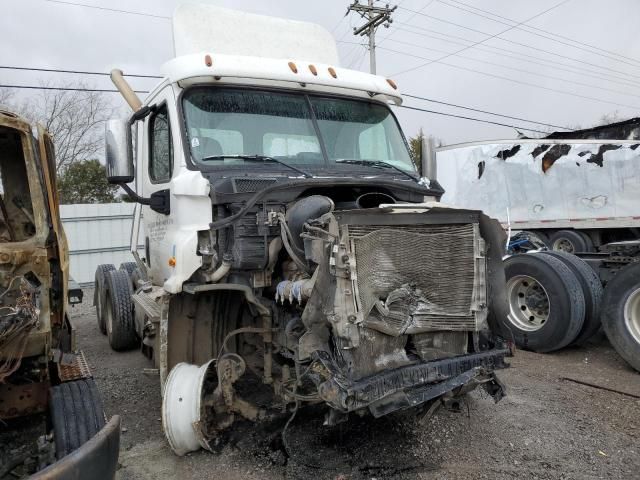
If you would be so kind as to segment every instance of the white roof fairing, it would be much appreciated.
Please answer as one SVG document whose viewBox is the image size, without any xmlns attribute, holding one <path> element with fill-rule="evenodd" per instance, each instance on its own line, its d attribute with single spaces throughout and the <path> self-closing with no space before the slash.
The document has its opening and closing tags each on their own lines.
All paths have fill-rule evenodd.
<svg viewBox="0 0 640 480">
<path fill-rule="evenodd" d="M 219 54 L 202 52 L 179 57 L 171 60 L 163 65 L 162 72 L 171 83 L 214 83 L 219 78 L 222 82 L 226 79 L 246 79 L 248 84 L 255 80 L 278 82 L 292 82 L 298 88 L 301 84 L 305 84 L 305 89 L 314 90 L 314 86 L 322 86 L 324 91 L 335 89 L 336 93 L 342 93 L 346 90 L 365 92 L 374 96 L 381 96 L 398 104 L 403 103 L 400 93 L 389 84 L 384 77 L 352 70 L 345 69 L 322 63 L 296 60 Z M 208 55 L 211 60 L 211 66 L 207 66 L 204 59 Z M 295 63 L 297 73 L 290 68 L 289 62 Z M 308 66 L 313 65 L 316 71 L 315 76 Z M 330 74 L 329 67 L 336 73 L 335 78 Z"/>
<path fill-rule="evenodd" d="M 331 33 L 319 25 L 311 23 L 248 13 L 204 4 L 189 4 L 178 5 L 173 16 L 174 53 L 176 57 L 204 51 L 212 51 L 220 54 L 274 58 L 303 58 L 334 65 L 338 65 L 338 57 L 336 45 Z"/>
</svg>

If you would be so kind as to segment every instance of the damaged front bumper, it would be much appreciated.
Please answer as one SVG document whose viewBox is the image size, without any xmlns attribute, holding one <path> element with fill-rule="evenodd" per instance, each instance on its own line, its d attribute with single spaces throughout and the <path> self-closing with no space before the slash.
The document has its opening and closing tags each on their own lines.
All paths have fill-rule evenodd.
<svg viewBox="0 0 640 480">
<path fill-rule="evenodd" d="M 379 417 L 395 411 L 417 406 L 459 388 L 469 391 L 481 384 L 497 403 L 505 394 L 505 389 L 495 374 L 494 370 L 508 368 L 504 358 L 511 355 L 511 349 L 495 349 L 489 351 L 419 363 L 380 373 L 354 381 L 347 379 L 325 352 L 317 352 L 317 359 L 329 373 L 330 378 L 319 385 L 318 390 L 321 398 L 336 410 L 345 413 L 368 408 L 374 417 Z"/>
<path fill-rule="evenodd" d="M 118 464 L 120 432 L 120 417 L 116 415 L 92 438 L 76 450 L 53 464 L 30 477 L 36 480 L 75 480 L 79 479 L 112 480 L 115 476 L 116 469 Z"/>
</svg>

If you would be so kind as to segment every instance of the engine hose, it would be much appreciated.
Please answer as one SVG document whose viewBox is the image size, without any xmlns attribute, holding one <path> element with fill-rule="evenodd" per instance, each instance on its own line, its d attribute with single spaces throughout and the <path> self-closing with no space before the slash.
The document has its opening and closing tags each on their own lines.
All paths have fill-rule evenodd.
<svg viewBox="0 0 640 480">
<path fill-rule="evenodd" d="M 311 273 L 311 270 L 307 264 L 301 260 L 298 256 L 294 251 L 289 241 L 289 237 L 286 230 L 284 217 L 280 218 L 281 231 L 281 235 L 285 249 L 298 268 L 302 271 L 307 273 Z"/>
</svg>

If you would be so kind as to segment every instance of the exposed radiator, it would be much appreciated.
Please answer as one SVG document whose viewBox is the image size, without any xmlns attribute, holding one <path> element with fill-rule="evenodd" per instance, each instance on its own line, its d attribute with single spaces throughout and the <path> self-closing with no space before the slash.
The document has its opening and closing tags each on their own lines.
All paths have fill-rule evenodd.
<svg viewBox="0 0 640 480">
<path fill-rule="evenodd" d="M 347 226 L 352 250 L 355 254 L 356 273 L 354 283 L 358 310 L 363 314 L 365 326 L 393 336 L 432 331 L 472 331 L 477 329 L 486 316 L 486 296 L 484 242 L 480 236 L 477 223 L 457 225 L 406 225 L 383 226 L 369 225 Z"/>
</svg>

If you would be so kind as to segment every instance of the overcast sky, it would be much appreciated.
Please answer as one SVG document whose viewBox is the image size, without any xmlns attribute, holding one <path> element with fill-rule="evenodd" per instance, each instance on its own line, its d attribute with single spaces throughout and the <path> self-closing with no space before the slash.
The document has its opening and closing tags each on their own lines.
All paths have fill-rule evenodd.
<svg viewBox="0 0 640 480">
<path fill-rule="evenodd" d="M 392 27 L 378 30 L 378 73 L 393 78 L 405 93 L 561 126 L 592 126 L 603 116 L 617 111 L 621 119 L 640 115 L 640 48 L 638 30 L 640 0 L 622 0 L 404 0 L 390 3 L 399 4 Z M 172 57 L 171 23 L 168 19 L 120 13 L 65 4 L 78 3 L 169 17 L 180 0 L 4 0 L 4 13 L 0 18 L 4 41 L 0 43 L 0 65 L 103 71 L 117 67 L 129 73 L 158 74 L 161 64 Z M 318 23 L 335 33 L 342 65 L 368 71 L 368 53 L 350 31 L 362 22 L 357 16 L 344 17 L 349 0 L 308 1 L 304 0 L 209 0 L 211 4 Z M 421 128 L 450 144 L 466 141 L 515 137 L 514 129 L 402 109 L 395 109 L 407 135 L 413 135 Z M 0 70 L 0 84 L 33 85 L 46 80 L 53 85 L 75 80 L 78 76 Z M 536 129 L 541 128 L 533 124 L 406 98 L 405 105 L 475 117 Z M 83 77 L 83 81 L 100 88 L 111 88 L 109 78 Z M 131 81 L 138 90 L 153 87 L 154 80 L 137 79 Z M 118 106 L 123 103 L 117 94 L 108 94 Z M 442 60 L 403 73 L 399 73 L 441 58 Z M 526 29 L 530 24 L 537 36 Z M 473 10 L 464 4 L 484 10 Z"/>
</svg>

